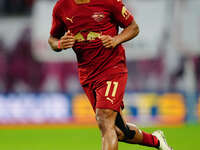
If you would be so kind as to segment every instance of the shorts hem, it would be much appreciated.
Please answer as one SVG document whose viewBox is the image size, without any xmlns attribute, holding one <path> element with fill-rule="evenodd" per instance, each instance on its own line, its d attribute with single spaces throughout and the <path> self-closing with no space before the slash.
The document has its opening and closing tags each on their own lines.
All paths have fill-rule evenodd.
<svg viewBox="0 0 200 150">
<path fill-rule="evenodd" d="M 122 107 L 116 108 L 115 108 L 107 106 L 97 106 L 96 109 L 98 108 L 99 109 L 110 109 L 117 112 L 120 112 L 120 108 Z M 95 111 L 96 111 L 96 110 L 95 109 Z"/>
</svg>

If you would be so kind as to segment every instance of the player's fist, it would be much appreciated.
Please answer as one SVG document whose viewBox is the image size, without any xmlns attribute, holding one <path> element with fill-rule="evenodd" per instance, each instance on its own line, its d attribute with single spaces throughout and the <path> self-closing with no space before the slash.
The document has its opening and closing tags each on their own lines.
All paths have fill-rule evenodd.
<svg viewBox="0 0 200 150">
<path fill-rule="evenodd" d="M 115 38 L 110 36 L 111 35 L 101 35 L 100 38 L 103 44 L 106 48 L 115 48 L 116 47 L 117 43 Z"/>
<path fill-rule="evenodd" d="M 61 37 L 59 41 L 58 46 L 60 49 L 65 49 L 72 48 L 75 42 L 75 39 L 72 33 L 68 30 L 68 32 L 66 32 L 64 36 Z"/>
</svg>

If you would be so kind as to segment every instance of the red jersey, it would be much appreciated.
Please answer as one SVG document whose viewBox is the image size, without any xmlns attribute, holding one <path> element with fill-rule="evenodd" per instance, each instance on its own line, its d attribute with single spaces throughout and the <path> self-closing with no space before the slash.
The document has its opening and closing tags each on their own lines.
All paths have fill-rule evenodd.
<svg viewBox="0 0 200 150">
<path fill-rule="evenodd" d="M 78 63 L 79 76 L 81 84 L 86 84 L 93 81 L 115 74 L 123 73 L 127 73 L 125 51 L 121 44 L 113 48 L 105 48 L 99 38 L 100 35 L 109 35 L 113 37 L 118 34 L 118 30 L 119 26 L 124 28 L 131 24 L 133 20 L 133 16 L 128 12 L 121 0 L 92 0 L 88 3 L 82 4 L 77 4 L 72 0 L 59 0 L 56 4 L 53 11 L 53 20 L 52 27 L 50 32 L 51 36 L 59 38 L 64 35 L 67 30 L 71 31 L 75 37 L 76 41 L 73 47 L 74 52 L 75 52 L 77 57 Z"/>
</svg>

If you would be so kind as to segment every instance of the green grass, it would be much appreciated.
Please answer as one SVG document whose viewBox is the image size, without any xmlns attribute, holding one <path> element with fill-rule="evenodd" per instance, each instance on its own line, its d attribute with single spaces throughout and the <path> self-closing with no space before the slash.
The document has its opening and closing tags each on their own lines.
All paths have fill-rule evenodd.
<svg viewBox="0 0 200 150">
<path fill-rule="evenodd" d="M 101 140 L 99 131 L 95 128 L 73 128 L 57 129 L 54 128 L 50 129 L 0 129 L 0 150 L 100 150 L 101 144 Z M 168 143 L 176 150 L 200 150 L 200 125 L 186 125 L 181 127 L 161 128 L 165 133 Z M 140 146 L 121 143 L 119 145 L 119 150 L 151 150 L 151 148 L 144 147 Z M 144 128 L 144 131 L 151 132 L 158 128 Z"/>
</svg>

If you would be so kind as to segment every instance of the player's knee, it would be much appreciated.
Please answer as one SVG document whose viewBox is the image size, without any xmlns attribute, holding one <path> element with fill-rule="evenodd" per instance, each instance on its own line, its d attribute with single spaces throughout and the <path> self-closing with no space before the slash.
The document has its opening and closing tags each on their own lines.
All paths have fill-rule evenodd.
<svg viewBox="0 0 200 150">
<path fill-rule="evenodd" d="M 112 110 L 100 109 L 96 111 L 96 117 L 97 123 L 99 127 L 99 128 L 103 134 L 104 133 L 109 130 L 114 129 L 114 120 L 112 116 L 113 114 Z"/>
<path fill-rule="evenodd" d="M 119 141 L 124 141 L 126 137 L 125 136 L 123 132 L 117 127 L 115 127 L 115 132 L 116 130 L 117 137 Z"/>
<path fill-rule="evenodd" d="M 116 130 L 118 137 L 119 140 L 126 140 L 133 139 L 135 137 L 136 133 L 135 127 L 134 129 L 132 128 L 130 128 L 130 126 L 124 123 L 124 122 L 120 114 L 121 113 L 118 113 L 116 119 L 115 123 L 116 127 L 117 130 Z"/>
<path fill-rule="evenodd" d="M 136 135 L 136 131 L 134 129 L 132 130 L 128 128 L 128 125 L 126 129 L 124 128 L 125 129 L 121 129 L 117 128 L 117 131 L 115 128 L 115 130 L 117 134 L 118 140 L 120 141 L 124 141 L 134 139 L 135 135 Z"/>
</svg>

